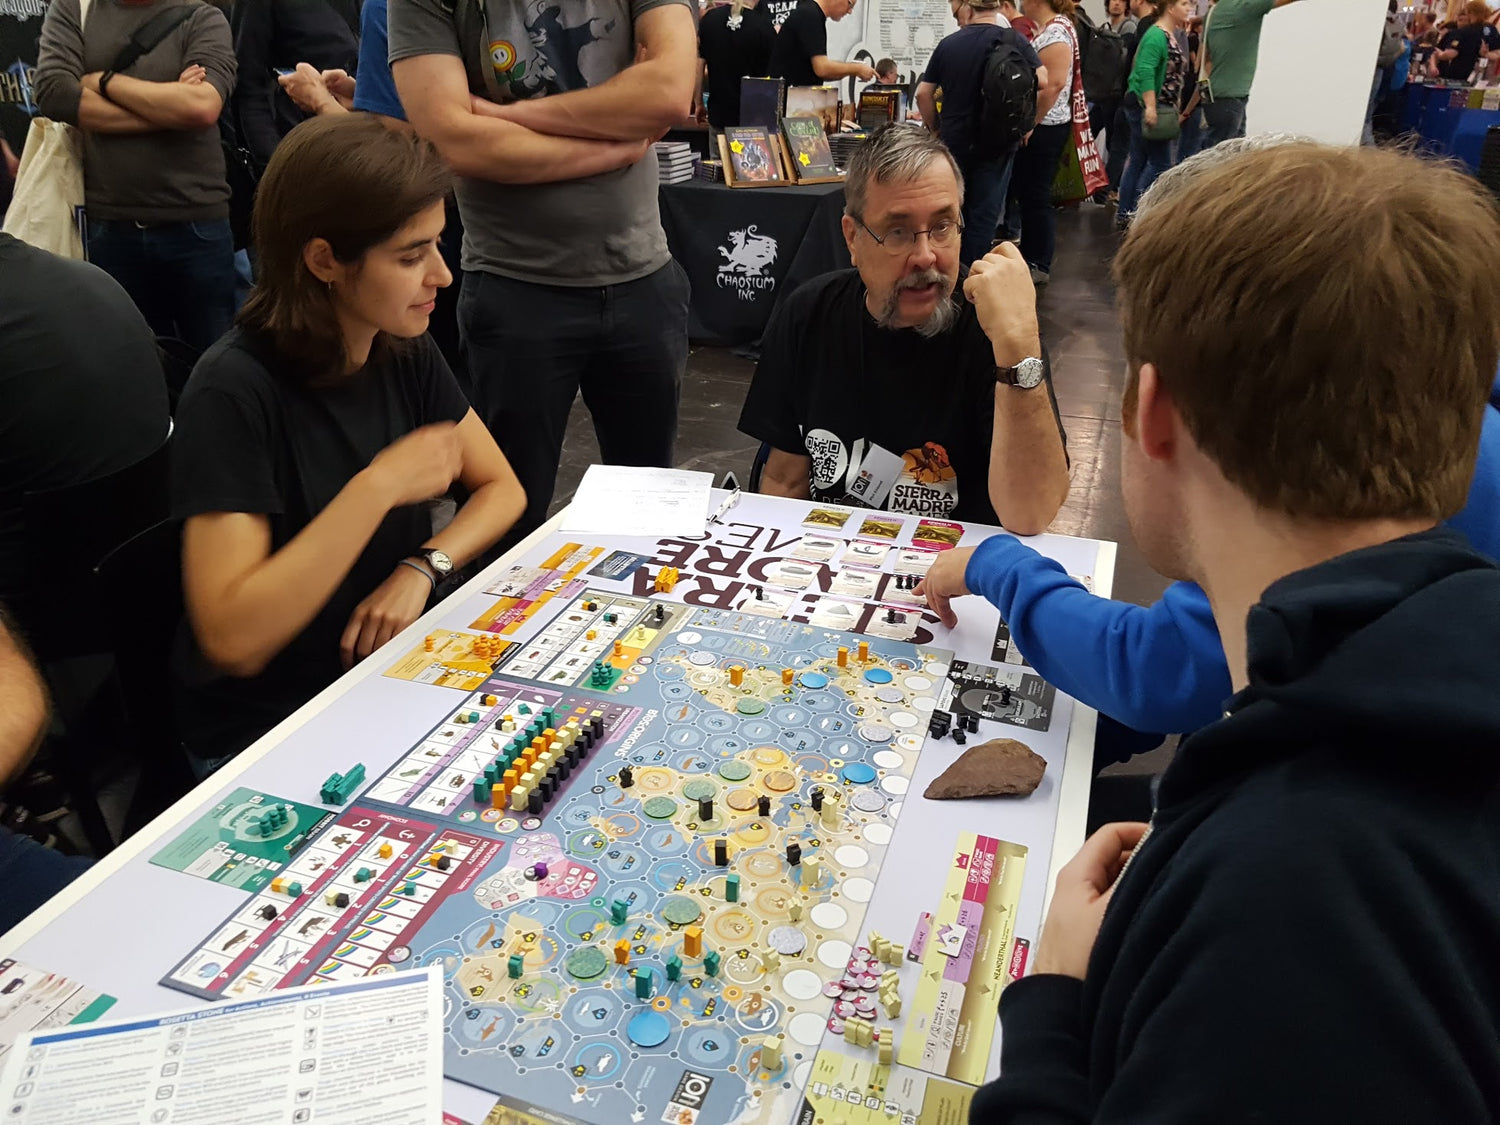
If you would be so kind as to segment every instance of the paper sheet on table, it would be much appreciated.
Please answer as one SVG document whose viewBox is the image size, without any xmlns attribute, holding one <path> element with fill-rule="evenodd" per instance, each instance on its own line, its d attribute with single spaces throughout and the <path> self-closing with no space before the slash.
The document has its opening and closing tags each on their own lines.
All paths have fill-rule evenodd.
<svg viewBox="0 0 1500 1125">
<path fill-rule="evenodd" d="M 561 530 L 567 532 L 645 536 L 702 535 L 709 517 L 712 474 L 706 472 L 639 467 L 594 465 L 587 470 L 564 517 Z"/>
<path fill-rule="evenodd" d="M 286 989 L 250 1001 L 23 1035 L 9 1054 L 0 1087 L 5 1091 L 4 1120 L 26 1125 L 92 1121 L 209 1125 L 225 1122 L 316 1122 L 320 1125 L 432 1125 L 442 1114 L 442 980 L 439 966 L 426 969 L 364 978 L 345 984 Z"/>
</svg>

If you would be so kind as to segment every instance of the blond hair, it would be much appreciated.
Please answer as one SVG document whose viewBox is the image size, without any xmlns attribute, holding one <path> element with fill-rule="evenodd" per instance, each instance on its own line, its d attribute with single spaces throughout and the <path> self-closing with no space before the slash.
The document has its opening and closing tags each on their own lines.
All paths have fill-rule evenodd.
<svg viewBox="0 0 1500 1125">
<path fill-rule="evenodd" d="M 1194 440 L 1230 482 L 1263 508 L 1295 517 L 1327 520 L 1446 519 L 1463 507 L 1471 483 L 1484 410 L 1500 358 L 1500 294 L 1490 278 L 1491 262 L 1474 248 L 1500 245 L 1500 217 L 1491 198 L 1471 175 L 1400 152 L 1369 147 L 1333 148 L 1300 141 L 1244 154 L 1195 175 L 1190 186 L 1140 214 L 1114 264 L 1128 363 L 1124 418 L 1133 418 L 1140 365 L 1152 362 Z M 1411 238 L 1408 228 L 1411 214 L 1427 216 L 1422 238 Z"/>
</svg>

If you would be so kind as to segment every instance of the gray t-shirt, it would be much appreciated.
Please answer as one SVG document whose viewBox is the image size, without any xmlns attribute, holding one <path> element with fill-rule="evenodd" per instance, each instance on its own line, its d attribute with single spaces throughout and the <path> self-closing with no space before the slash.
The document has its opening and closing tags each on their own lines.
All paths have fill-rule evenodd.
<svg viewBox="0 0 1500 1125">
<path fill-rule="evenodd" d="M 47 117 L 77 125 L 83 75 L 109 69 L 132 34 L 162 10 L 187 2 L 197 10 L 124 73 L 149 82 L 174 82 L 188 65 L 198 64 L 207 71 L 206 80 L 227 103 L 236 81 L 236 60 L 229 26 L 222 12 L 201 0 L 163 0 L 126 4 L 118 0 L 92 0 L 84 34 L 79 31 L 79 0 L 53 0 L 43 24 L 33 91 L 40 111 Z M 190 130 L 162 130 L 139 134 L 82 133 L 87 217 L 99 221 L 128 220 L 150 223 L 204 221 L 228 217 L 230 197 L 219 130 L 213 126 Z"/>
<path fill-rule="evenodd" d="M 462 266 L 528 282 L 577 287 L 616 284 L 638 279 L 663 267 L 671 259 L 659 216 L 657 161 L 649 155 L 630 167 L 580 179 L 544 184 L 506 184 L 470 177 L 458 178 L 457 195 L 464 226 Z M 631 65 L 635 57 L 634 21 L 650 9 L 687 0 L 567 0 L 562 4 L 519 0 L 487 0 L 483 33 L 461 43 L 454 15 L 444 10 L 443 0 L 403 0 L 388 7 L 390 63 L 420 55 L 441 54 L 464 58 L 473 93 L 502 102 L 562 93 L 600 84 Z M 489 70 L 482 85 L 473 83 L 487 61 Z"/>
</svg>

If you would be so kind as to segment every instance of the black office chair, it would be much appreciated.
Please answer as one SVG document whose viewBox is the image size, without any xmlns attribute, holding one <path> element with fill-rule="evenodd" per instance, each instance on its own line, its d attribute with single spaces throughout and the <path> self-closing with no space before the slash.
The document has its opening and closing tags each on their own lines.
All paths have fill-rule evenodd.
<svg viewBox="0 0 1500 1125">
<path fill-rule="evenodd" d="M 771 450 L 770 443 L 762 442 L 755 455 L 749 473 L 747 491 L 757 494 L 760 490 L 761 478 Z"/>
<path fill-rule="evenodd" d="M 183 616 L 180 545 L 182 522 L 168 519 L 137 534 L 108 553 L 95 569 L 96 586 L 105 603 L 116 607 L 109 635 L 115 660 L 124 716 L 134 738 L 142 772 L 124 822 L 124 835 L 129 836 L 197 784 L 178 734 L 170 685 L 169 663 L 176 634 Z"/>
</svg>

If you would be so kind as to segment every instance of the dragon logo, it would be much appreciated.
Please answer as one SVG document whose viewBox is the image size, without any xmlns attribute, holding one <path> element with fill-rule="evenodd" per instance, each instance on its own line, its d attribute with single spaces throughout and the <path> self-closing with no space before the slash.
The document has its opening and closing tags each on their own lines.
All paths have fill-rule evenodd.
<svg viewBox="0 0 1500 1125">
<path fill-rule="evenodd" d="M 760 292 L 775 290 L 776 278 L 768 272 L 775 265 L 779 243 L 771 236 L 757 233 L 757 225 L 751 224 L 746 229 L 731 231 L 728 236 L 729 246 L 719 246 L 718 251 L 726 261 L 718 267 L 717 283 L 719 288 L 734 288 L 741 300 L 754 301 Z"/>
</svg>

